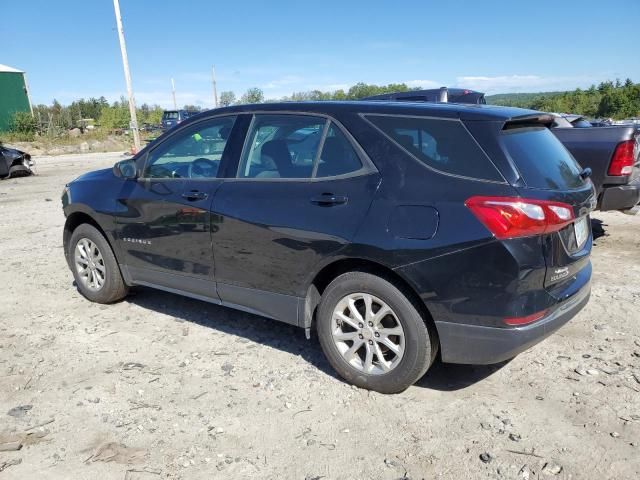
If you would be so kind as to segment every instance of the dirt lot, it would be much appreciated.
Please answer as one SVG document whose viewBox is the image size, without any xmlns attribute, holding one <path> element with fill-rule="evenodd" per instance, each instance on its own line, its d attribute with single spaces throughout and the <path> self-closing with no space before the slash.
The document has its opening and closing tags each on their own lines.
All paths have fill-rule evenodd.
<svg viewBox="0 0 640 480">
<path fill-rule="evenodd" d="M 142 289 L 121 303 L 107 307 L 90 303 L 77 293 L 63 258 L 61 242 L 63 219 L 60 201 L 62 186 L 83 171 L 111 165 L 121 157 L 116 153 L 38 159 L 38 176 L 0 182 L 0 279 L 2 306 L 0 313 L 0 478 L 43 479 L 280 478 L 305 479 L 535 478 L 636 479 L 640 474 L 640 217 L 597 213 L 606 232 L 594 246 L 593 296 L 587 308 L 555 335 L 506 364 L 493 367 L 437 365 L 415 386 L 400 395 L 386 396 L 353 388 L 337 379 L 324 359 L 317 340 L 305 341 L 303 331 L 254 316 L 160 292 Z"/>
</svg>

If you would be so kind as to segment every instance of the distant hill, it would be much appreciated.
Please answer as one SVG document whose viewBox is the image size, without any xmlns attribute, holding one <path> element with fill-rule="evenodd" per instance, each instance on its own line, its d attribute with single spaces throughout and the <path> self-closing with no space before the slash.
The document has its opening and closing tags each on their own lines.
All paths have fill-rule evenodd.
<svg viewBox="0 0 640 480">
<path fill-rule="evenodd" d="M 489 95 L 485 97 L 488 104 L 506 106 L 510 106 L 524 108 L 532 108 L 534 103 L 544 97 L 548 98 L 566 93 L 562 91 L 553 91 L 551 92 L 523 93 L 512 93 Z"/>
</svg>

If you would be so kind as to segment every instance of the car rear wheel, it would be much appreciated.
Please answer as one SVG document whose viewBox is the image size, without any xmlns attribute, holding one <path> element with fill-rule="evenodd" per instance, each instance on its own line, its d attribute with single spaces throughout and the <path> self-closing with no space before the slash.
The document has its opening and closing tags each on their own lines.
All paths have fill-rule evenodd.
<svg viewBox="0 0 640 480">
<path fill-rule="evenodd" d="M 77 287 L 81 294 L 91 301 L 99 303 L 113 303 L 125 297 L 128 292 L 116 260 L 110 246 L 99 230 L 88 224 L 82 224 L 73 231 L 69 244 L 68 255 Z"/>
<path fill-rule="evenodd" d="M 329 361 L 339 375 L 352 384 L 383 393 L 395 393 L 403 391 L 425 374 L 435 356 L 436 344 L 421 314 L 411 300 L 395 285 L 383 278 L 365 272 L 349 272 L 336 278 L 324 291 L 318 310 L 317 329 L 322 348 Z"/>
</svg>

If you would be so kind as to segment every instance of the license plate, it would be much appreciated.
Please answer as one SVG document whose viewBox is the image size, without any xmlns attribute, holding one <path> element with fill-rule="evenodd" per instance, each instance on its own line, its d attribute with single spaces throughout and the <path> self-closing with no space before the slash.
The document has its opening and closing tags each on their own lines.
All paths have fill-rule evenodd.
<svg viewBox="0 0 640 480">
<path fill-rule="evenodd" d="M 588 215 L 574 222 L 574 230 L 577 244 L 578 248 L 582 247 L 586 241 L 589 235 L 589 230 Z"/>
</svg>

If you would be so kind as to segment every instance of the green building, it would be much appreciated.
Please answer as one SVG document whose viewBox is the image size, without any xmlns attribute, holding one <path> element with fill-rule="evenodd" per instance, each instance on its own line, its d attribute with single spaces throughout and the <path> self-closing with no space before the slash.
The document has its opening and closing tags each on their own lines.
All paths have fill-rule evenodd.
<svg viewBox="0 0 640 480">
<path fill-rule="evenodd" d="M 0 64 L 0 131 L 6 131 L 10 129 L 13 116 L 14 113 L 20 111 L 28 112 L 32 111 L 24 72 L 8 66 Z"/>
</svg>

